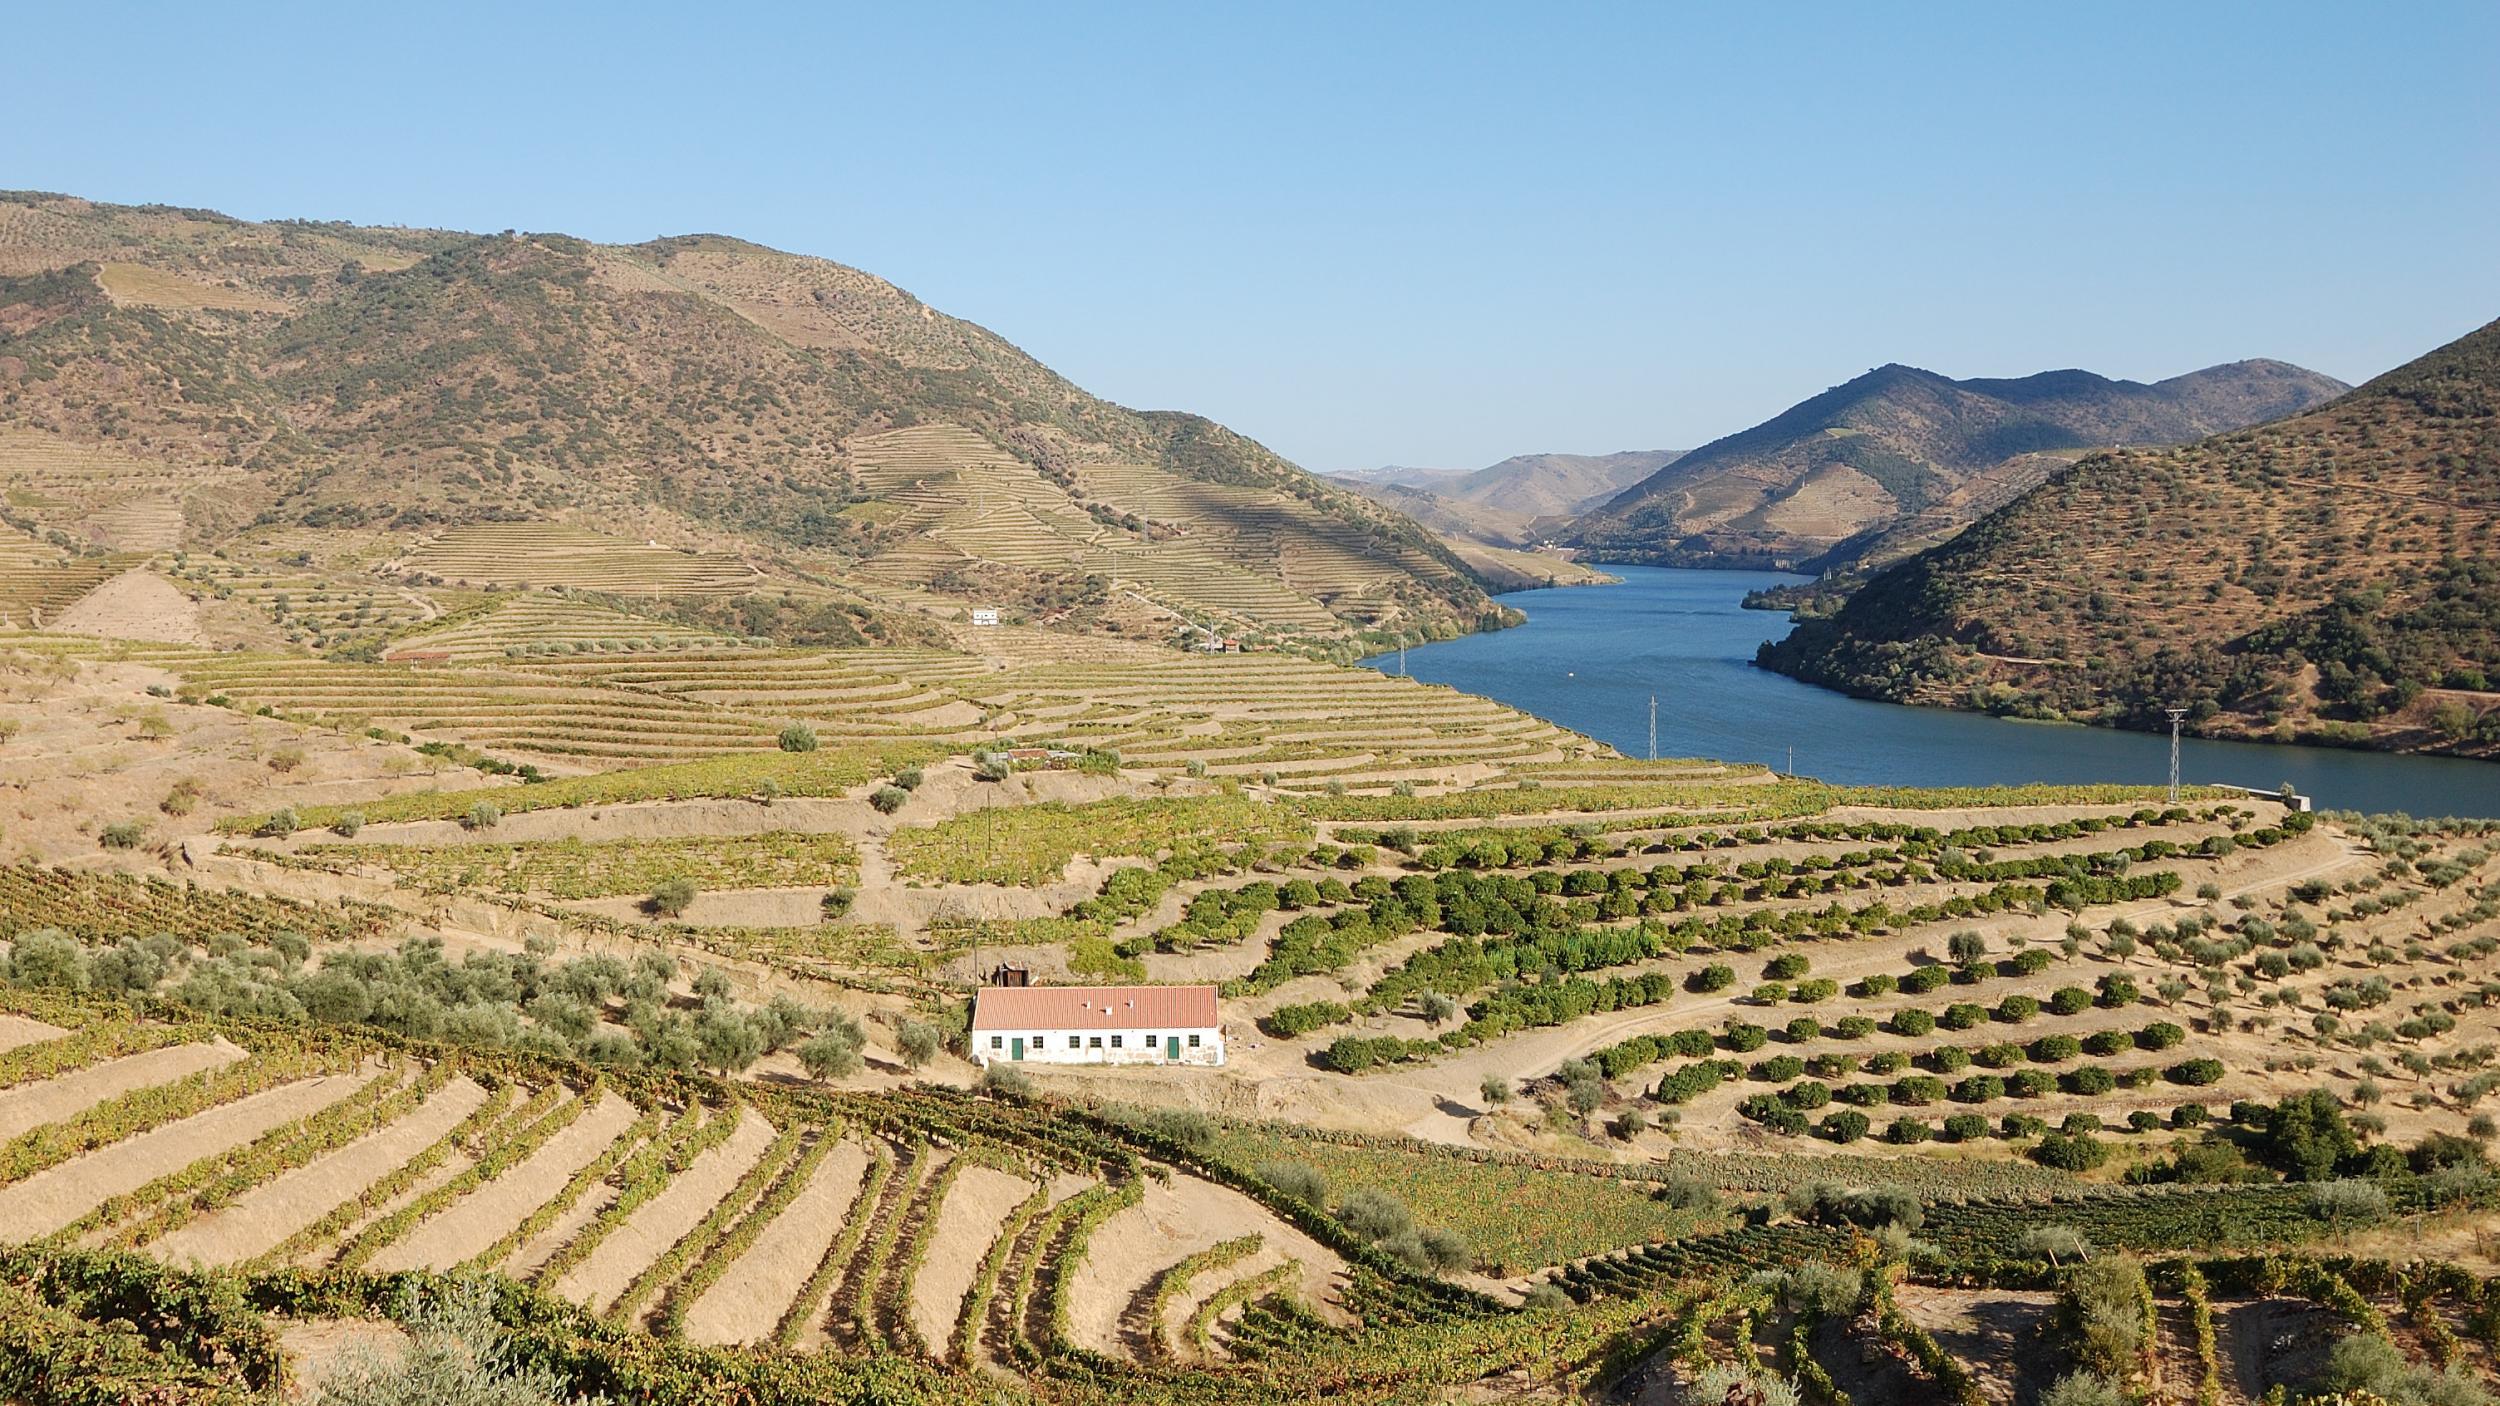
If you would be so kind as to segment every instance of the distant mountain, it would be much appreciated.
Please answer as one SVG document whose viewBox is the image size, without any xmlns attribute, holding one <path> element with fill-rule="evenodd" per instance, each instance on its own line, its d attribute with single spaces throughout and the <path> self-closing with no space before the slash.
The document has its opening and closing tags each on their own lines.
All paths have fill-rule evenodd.
<svg viewBox="0 0 2500 1406">
<path fill-rule="evenodd" d="M 1926 541 L 1940 540 L 2096 447 L 2177 443 L 2306 410 L 2348 389 L 2337 380 L 2279 362 L 2256 360 L 2215 367 L 2149 385 L 2069 369 L 2016 379 L 1955 380 L 1900 364 L 1882 367 L 1791 408 L 1773 419 L 1685 454 L 1579 518 L 1568 538 L 1598 559 L 1666 564 L 1820 569 L 1898 553 Z"/>
<path fill-rule="evenodd" d="M 1610 582 L 1620 579 L 1589 568 L 1556 551 L 1538 549 L 1538 522 L 1468 501 L 1394 483 L 1356 484 L 1356 491 L 1407 516 L 1435 534 L 1492 589 L 1498 592 L 1558 585 L 1578 585 Z"/>
<path fill-rule="evenodd" d="M 1601 503 L 1676 460 L 1683 451 L 1655 450 L 1592 455 L 1550 453 L 1519 455 L 1473 471 L 1397 466 L 1337 473 L 1332 476 L 1353 485 L 1421 489 L 1443 499 L 1490 509 L 1519 521 L 1572 516 Z"/>
<path fill-rule="evenodd" d="M 103 446 L 190 476 L 148 511 L 183 546 L 215 547 L 246 526 L 432 536 L 476 524 L 543 522 L 730 553 L 780 584 L 808 583 L 939 616 L 977 602 L 1076 620 L 1121 609 L 1164 631 L 1175 614 L 1238 630 L 1340 642 L 1361 631 L 1450 633 L 1498 618 L 1472 571 L 1420 527 L 1198 415 L 1130 410 L 1093 397 L 994 334 L 856 269 L 708 234 L 616 247 L 565 237 L 246 222 L 208 211 L 119 206 L 22 191 L 0 194 L 0 430 L 35 471 Z M 85 534 L 95 503 L 41 507 L 32 488 L 11 496 L 36 526 Z"/>
<path fill-rule="evenodd" d="M 1568 526 L 1571 517 L 1675 460 L 1682 451 L 1624 451 L 1605 455 L 1539 454 L 1515 456 L 1478 470 L 1464 471 L 1396 466 L 1333 475 L 1367 498 L 1400 512 L 1442 537 L 1457 555 L 1498 591 L 1556 584 L 1583 584 L 1614 579 L 1539 547 Z"/>
<path fill-rule="evenodd" d="M 1603 502 L 1678 460 L 1683 450 L 1623 451 L 1607 455 L 1537 454 L 1515 456 L 1432 488 L 1442 495 L 1529 518 L 1573 516 Z"/>
<path fill-rule="evenodd" d="M 1389 465 L 1372 469 L 1335 472 L 1329 476 L 1353 484 L 1425 487 L 1451 482 L 1466 476 L 1469 471 L 1465 470 Z"/>
<path fill-rule="evenodd" d="M 2311 412 L 2178 448 L 2092 454 L 1950 541 L 1878 572 L 1828 618 L 1808 619 L 1759 654 L 1765 667 L 1869 697 L 2151 728 L 2162 726 L 2164 706 L 2187 707 L 2199 733 L 2500 757 L 2500 322 L 2495 322 Z M 2235 392 L 2219 398 L 2235 414 L 2263 401 Z"/>
</svg>

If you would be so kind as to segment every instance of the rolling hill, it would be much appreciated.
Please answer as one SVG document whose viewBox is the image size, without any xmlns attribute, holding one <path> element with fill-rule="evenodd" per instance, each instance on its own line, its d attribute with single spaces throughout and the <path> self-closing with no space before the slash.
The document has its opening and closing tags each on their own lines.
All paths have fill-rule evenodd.
<svg viewBox="0 0 2500 1406">
<path fill-rule="evenodd" d="M 1499 619 L 1471 570 L 1416 524 L 1193 414 L 1130 410 L 1093 397 L 1000 338 L 856 269 L 709 234 L 615 247 L 565 237 L 362 228 L 0 193 L 0 424 L 28 481 L 11 480 L 18 526 L 110 546 L 114 511 L 172 524 L 171 547 L 220 548 L 242 533 L 314 532 L 289 548 L 318 563 L 405 564 L 482 525 L 531 523 L 736 558 L 763 589 L 831 593 L 862 608 L 952 619 L 977 604 L 1064 626 L 1169 636 L 1186 620 L 1218 630 L 1342 648 L 1357 634 L 1448 634 Z M 525 554 L 449 584 L 538 584 L 550 574 Z M 101 447 L 138 470 L 103 475 L 76 468 Z"/>
<path fill-rule="evenodd" d="M 1878 573 L 1830 618 L 1807 621 L 1760 653 L 1766 667 L 1865 696 L 2144 727 L 2159 726 L 2164 705 L 2188 706 L 2202 733 L 2500 756 L 2500 323 L 2492 323 L 2313 412 L 2179 448 L 2094 454 L 1951 541 Z"/>
<path fill-rule="evenodd" d="M 1910 366 L 1886 365 L 1792 407 L 1773 419 L 1683 455 L 1577 520 L 1567 538 L 1598 559 L 1663 564 L 1817 570 L 1895 556 L 1950 535 L 2095 447 L 2177 443 L 2304 411 L 2347 389 L 2341 382 L 2279 362 L 2259 360 L 2214 367 L 2149 385 L 2069 369 L 2015 379 L 1954 380 Z"/>
</svg>

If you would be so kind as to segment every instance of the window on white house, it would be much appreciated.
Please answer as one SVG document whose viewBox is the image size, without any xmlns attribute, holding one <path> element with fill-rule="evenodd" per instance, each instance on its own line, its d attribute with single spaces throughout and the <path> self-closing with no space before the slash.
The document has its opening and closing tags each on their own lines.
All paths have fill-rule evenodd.
<svg viewBox="0 0 2500 1406">
<path fill-rule="evenodd" d="M 1187 1045 L 1191 1048 L 1198 1048 L 1201 1044 L 1201 1036 L 1197 1034 L 1192 1034 L 1187 1037 Z"/>
<path fill-rule="evenodd" d="M 1098 1035 L 1089 1038 L 1089 1047 L 1098 1049 L 1102 1047 L 1102 1037 Z"/>
<path fill-rule="evenodd" d="M 992 1035 L 990 1042 L 990 1047 L 994 1050 L 1003 1048 L 1003 1037 L 998 1035 Z"/>
<path fill-rule="evenodd" d="M 1039 1034 L 1032 1037 L 1032 1046 L 1035 1050 L 1039 1050 L 1045 1047 L 1047 1037 Z"/>
<path fill-rule="evenodd" d="M 1110 1045 L 1112 1049 L 1121 1049 L 1123 1044 L 1123 1039 L 1122 1035 L 1114 1034 L 1110 1036 Z"/>
</svg>

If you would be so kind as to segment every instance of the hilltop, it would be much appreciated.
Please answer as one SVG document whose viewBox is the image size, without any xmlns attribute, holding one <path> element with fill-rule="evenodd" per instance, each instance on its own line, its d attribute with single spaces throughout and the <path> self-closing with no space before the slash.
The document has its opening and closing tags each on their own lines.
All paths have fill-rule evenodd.
<svg viewBox="0 0 2500 1406">
<path fill-rule="evenodd" d="M 2164 705 L 2188 706 L 2200 733 L 2500 756 L 2500 419 L 2500 323 L 2492 323 L 2308 414 L 2174 449 L 2094 454 L 1951 541 L 1879 573 L 1827 619 L 1808 620 L 1760 654 L 1766 667 L 1870 697 L 2142 727 L 2158 726 Z"/>
<path fill-rule="evenodd" d="M 493 551 L 464 576 L 425 569 L 429 556 L 477 559 L 478 529 L 532 524 L 715 555 L 745 573 L 749 591 L 833 599 L 856 615 L 954 621 L 976 605 L 1081 631 L 1169 638 L 1188 624 L 1342 651 L 1355 636 L 1446 635 L 1499 620 L 1472 571 L 1418 526 L 1200 416 L 1122 408 L 1091 396 L 994 334 L 849 267 L 710 234 L 609 246 L 552 234 L 490 234 L 239 220 L 211 212 L 0 193 L 0 437 L 18 526 L 94 548 L 255 551 L 278 535 L 314 566 L 406 586 L 560 584 L 542 559 Z"/>
<path fill-rule="evenodd" d="M 1907 365 L 1887 365 L 1804 401 L 1772 419 L 1687 453 L 1579 518 L 1565 537 L 1596 559 L 1663 564 L 1818 570 L 1896 556 L 1949 535 L 2095 447 L 2173 444 L 2307 410 L 2348 388 L 2330 378 L 2276 361 L 2256 360 L 2221 365 L 2149 385 L 2070 369 L 2014 379 L 1955 380 Z"/>
</svg>

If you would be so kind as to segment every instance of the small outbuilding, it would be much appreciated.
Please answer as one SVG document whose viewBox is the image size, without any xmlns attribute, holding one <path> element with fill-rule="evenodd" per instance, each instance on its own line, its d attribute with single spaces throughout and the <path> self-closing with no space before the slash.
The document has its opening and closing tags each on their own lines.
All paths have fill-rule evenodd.
<svg viewBox="0 0 2500 1406">
<path fill-rule="evenodd" d="M 986 986 L 977 991 L 971 1029 L 972 1056 L 976 1063 L 1037 1062 L 1060 1064 L 1185 1064 L 1219 1066 L 1225 1061 L 1215 985 L 1176 985 L 1172 986 Z"/>
</svg>

